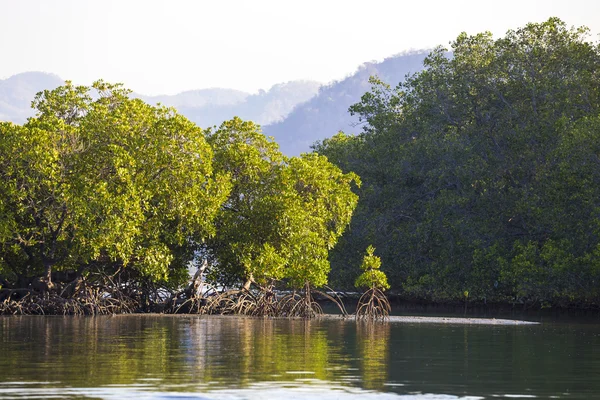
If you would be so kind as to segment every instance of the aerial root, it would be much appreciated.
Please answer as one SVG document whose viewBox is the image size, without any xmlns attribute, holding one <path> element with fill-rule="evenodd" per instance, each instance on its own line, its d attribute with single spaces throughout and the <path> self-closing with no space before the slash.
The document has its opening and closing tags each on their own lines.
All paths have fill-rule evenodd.
<svg viewBox="0 0 600 400">
<path fill-rule="evenodd" d="M 17 299 L 7 298 L 0 302 L 0 315 L 71 315 L 75 316 L 98 315 L 109 315 L 119 313 L 131 313 L 135 311 L 135 302 L 123 296 L 115 297 L 107 297 L 92 288 L 88 288 L 84 293 L 72 298 L 64 298 L 54 294 L 48 294 L 28 293 L 24 297 Z"/>
<path fill-rule="evenodd" d="M 116 275 L 111 276 L 95 273 L 81 279 L 76 288 L 67 295 L 65 290 L 41 293 L 28 289 L 0 289 L 0 315 L 72 315 L 76 316 L 97 315 L 106 315 L 154 310 L 166 313 L 237 315 L 264 317 L 313 318 L 323 314 L 322 306 L 313 298 L 313 293 L 324 299 L 334 302 L 340 309 L 344 316 L 348 315 L 340 298 L 329 287 L 327 292 L 314 290 L 307 284 L 302 290 L 282 293 L 275 290 L 273 286 L 264 287 L 257 285 L 251 289 L 245 288 L 238 290 L 221 291 L 207 283 L 203 283 L 203 290 L 188 299 L 184 291 L 174 292 L 149 285 L 133 285 L 126 279 L 122 279 Z"/>
<path fill-rule="evenodd" d="M 302 292 L 297 292 L 295 291 L 285 296 L 280 300 L 278 309 L 277 310 L 278 316 L 285 317 L 296 317 L 308 319 L 316 317 L 323 314 L 323 311 L 319 303 L 314 300 L 310 286 L 306 284 Z"/>
<path fill-rule="evenodd" d="M 166 312 L 184 313 L 257 316 L 268 317 L 282 317 L 313 318 L 324 313 L 320 304 L 314 300 L 308 284 L 301 292 L 295 291 L 280 297 L 272 287 L 260 288 L 256 290 L 241 289 L 219 292 L 213 286 L 201 296 L 188 299 L 175 308 L 167 309 Z M 344 311 L 342 302 L 322 292 L 316 292 L 322 296 L 335 302 Z"/>
<path fill-rule="evenodd" d="M 359 300 L 355 316 L 356 319 L 373 320 L 384 320 L 388 318 L 391 311 L 391 306 L 388 299 L 380 289 L 373 287 L 364 293 Z"/>
</svg>

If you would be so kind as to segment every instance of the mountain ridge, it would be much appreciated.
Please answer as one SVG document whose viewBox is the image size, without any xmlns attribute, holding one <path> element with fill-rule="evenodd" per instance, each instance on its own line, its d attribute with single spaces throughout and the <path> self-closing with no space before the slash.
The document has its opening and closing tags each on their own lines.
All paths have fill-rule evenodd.
<svg viewBox="0 0 600 400">
<path fill-rule="evenodd" d="M 268 124 L 282 119 L 299 103 L 307 100 L 316 94 L 321 84 L 315 81 L 305 80 L 299 80 L 275 84 L 267 90 L 261 90 L 253 94 L 234 89 L 224 88 L 208 88 L 188 90 L 174 95 L 149 95 L 133 92 L 132 96 L 153 104 L 159 103 L 166 106 L 174 107 L 188 118 L 202 127 L 206 127 L 216 125 L 237 115 L 243 118 L 253 120 L 260 124 Z M 29 71 L 13 75 L 0 81 L 0 120 L 10 121 L 16 123 L 23 123 L 35 113 L 30 104 L 37 93 L 46 90 L 51 90 L 65 83 L 57 74 L 37 71 Z"/>
<path fill-rule="evenodd" d="M 153 104 L 158 103 L 175 108 L 183 115 L 203 128 L 218 126 L 223 122 L 237 116 L 246 120 L 251 120 L 262 126 L 263 133 L 274 138 L 284 154 L 291 156 L 310 151 L 310 146 L 316 142 L 332 136 L 341 130 L 349 134 L 359 134 L 358 118 L 349 114 L 348 107 L 360 101 L 362 95 L 370 90 L 369 77 L 375 75 L 385 82 L 395 86 L 407 76 L 423 70 L 423 61 L 430 50 L 413 50 L 386 58 L 382 61 L 365 62 L 358 67 L 355 72 L 342 79 L 323 85 L 315 81 L 305 80 L 290 81 L 276 84 L 267 90 L 260 90 L 253 94 L 234 89 L 222 88 L 207 88 L 184 91 L 174 95 L 146 95 L 135 92 L 131 95 Z M 58 75 L 33 71 L 15 75 L 0 82 L 0 120 L 7 120 L 17 123 L 23 123 L 35 113 L 29 106 L 37 92 L 61 86 L 64 82 Z"/>
<path fill-rule="evenodd" d="M 406 75 L 418 72 L 423 69 L 423 61 L 428 54 L 430 50 L 416 50 L 408 52 L 400 53 L 387 58 L 380 62 L 367 62 L 360 65 L 354 73 L 339 81 L 334 81 L 321 87 L 318 94 L 306 102 L 298 104 L 283 121 L 265 126 L 262 131 L 268 136 L 272 136 L 278 143 L 283 153 L 290 155 L 297 155 L 301 153 L 310 151 L 310 146 L 315 142 L 332 136 L 341 130 L 347 133 L 354 134 L 359 133 L 358 118 L 350 115 L 347 109 L 353 104 L 359 102 L 363 94 L 370 90 L 369 77 L 375 75 L 385 82 L 393 86 L 404 80 Z"/>
</svg>

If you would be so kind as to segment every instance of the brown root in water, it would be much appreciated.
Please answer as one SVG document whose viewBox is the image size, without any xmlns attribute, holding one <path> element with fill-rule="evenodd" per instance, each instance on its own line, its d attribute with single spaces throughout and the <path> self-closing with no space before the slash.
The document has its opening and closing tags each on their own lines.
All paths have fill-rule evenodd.
<svg viewBox="0 0 600 400">
<path fill-rule="evenodd" d="M 302 292 L 297 292 L 295 291 L 285 296 L 280 300 L 277 312 L 277 316 L 303 318 L 308 319 L 316 317 L 323 314 L 323 311 L 319 303 L 314 300 L 310 287 L 307 283 Z"/>
<path fill-rule="evenodd" d="M 327 292 L 320 291 L 318 290 L 314 290 L 314 292 L 320 295 L 324 298 L 330 301 L 336 305 L 340 311 L 343 317 L 347 317 L 349 315 L 346 309 L 342 300 L 336 291 L 327 286 L 323 286 L 333 295 L 331 295 Z"/>
<path fill-rule="evenodd" d="M 232 290 L 220 292 L 210 285 L 208 290 L 202 295 L 185 300 L 176 308 L 167 308 L 165 312 L 231 315 L 237 315 L 271 317 L 289 317 L 312 318 L 323 313 L 321 306 L 314 300 L 310 286 L 306 284 L 303 290 L 299 292 L 295 291 L 282 297 L 278 296 L 272 285 L 264 287 L 254 283 L 252 289 L 249 285 L 238 290 Z M 344 313 L 342 301 L 322 292 L 317 292 L 323 297 L 336 303 Z"/>
<path fill-rule="evenodd" d="M 323 314 L 322 306 L 314 299 L 313 294 L 337 305 L 344 316 L 348 315 L 339 296 L 329 288 L 325 291 L 313 290 L 307 283 L 302 290 L 284 293 L 276 291 L 273 283 L 266 286 L 261 286 L 255 282 L 238 290 L 222 291 L 202 280 L 201 273 L 187 289 L 176 291 L 149 281 L 124 269 L 118 269 L 112 274 L 107 274 L 100 270 L 88 271 L 85 276 L 79 275 L 76 280 L 57 286 L 55 290 L 42 292 L 31 289 L 0 289 L 0 315 L 106 315 L 122 313 L 149 312 L 201 314 L 238 315 L 269 317 L 313 318 Z"/>
<path fill-rule="evenodd" d="M 78 316 L 93 315 L 107 315 L 121 313 L 133 313 L 136 309 L 135 302 L 122 296 L 110 297 L 93 288 L 88 288 L 74 298 L 63 298 L 56 294 L 48 294 L 28 293 L 24 297 L 17 299 L 7 298 L 0 302 L 0 315 L 70 315 Z"/>
<path fill-rule="evenodd" d="M 32 289 L 3 289 L 0 298 L 0 315 L 73 315 L 77 316 L 94 315 L 102 315 L 122 313 L 131 313 L 139 310 L 139 302 L 128 295 L 127 291 L 112 281 L 110 276 L 94 274 L 90 274 L 87 278 L 80 277 L 68 284 L 64 288 L 51 291 L 39 292 Z"/>
<path fill-rule="evenodd" d="M 356 319 L 371 320 L 385 320 L 388 318 L 391 311 L 391 306 L 388 299 L 381 290 L 375 287 L 373 287 L 366 291 L 359 299 L 355 316 Z"/>
<path fill-rule="evenodd" d="M 254 307 L 249 315 L 256 316 L 271 316 L 275 317 L 278 316 L 278 310 L 279 302 L 275 293 L 271 287 L 266 290 L 262 290 L 256 298 Z"/>
<path fill-rule="evenodd" d="M 252 291 L 245 289 L 225 291 L 221 293 L 214 291 L 204 296 L 201 300 L 202 305 L 198 309 L 198 313 L 203 314 L 209 314 L 259 316 L 276 316 L 277 300 L 271 290 Z"/>
</svg>

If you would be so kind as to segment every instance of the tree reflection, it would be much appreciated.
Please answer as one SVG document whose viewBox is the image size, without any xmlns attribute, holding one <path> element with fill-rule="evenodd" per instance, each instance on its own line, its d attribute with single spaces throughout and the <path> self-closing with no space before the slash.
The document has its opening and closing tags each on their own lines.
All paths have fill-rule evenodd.
<svg viewBox="0 0 600 400">
<path fill-rule="evenodd" d="M 361 363 L 362 381 L 362 387 L 369 389 L 382 389 L 388 379 L 389 351 L 390 327 L 389 323 L 383 322 L 364 321 L 356 323 L 357 337 L 357 344 L 358 352 Z"/>
<path fill-rule="evenodd" d="M 4 350 L 0 363 L 0 372 L 5 380 L 60 382 L 75 386 L 129 385 L 147 383 L 149 378 L 165 384 L 180 384 L 183 388 L 242 387 L 261 381 L 302 381 L 315 379 L 320 381 L 341 382 L 348 379 L 350 371 L 360 369 L 364 387 L 372 389 L 382 388 L 387 376 L 389 325 L 384 323 L 355 325 L 354 321 L 334 321 L 290 320 L 213 317 L 180 317 L 119 316 L 88 318 L 37 318 L 25 317 L 0 319 L 0 343 Z"/>
</svg>

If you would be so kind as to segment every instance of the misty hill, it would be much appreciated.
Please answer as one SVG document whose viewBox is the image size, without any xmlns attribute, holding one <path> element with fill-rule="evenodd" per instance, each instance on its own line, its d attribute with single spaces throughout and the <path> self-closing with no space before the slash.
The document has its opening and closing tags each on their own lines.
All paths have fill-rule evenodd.
<svg viewBox="0 0 600 400">
<path fill-rule="evenodd" d="M 25 72 L 13 76 L 4 80 L 0 80 L 0 121 L 10 121 L 21 124 L 25 122 L 27 118 L 33 115 L 33 111 L 30 107 L 32 101 L 36 93 L 43 90 L 55 88 L 63 84 L 63 80 L 56 75 L 40 72 Z"/>
<path fill-rule="evenodd" d="M 207 88 L 209 89 L 191 90 L 174 95 L 168 95 L 148 96 L 140 94 L 133 94 L 137 97 L 148 103 L 153 104 L 159 103 L 171 107 L 189 107 L 193 108 L 198 107 L 204 107 L 209 105 L 230 106 L 244 102 L 250 94 L 245 92 L 233 89 L 213 88 Z"/>
<path fill-rule="evenodd" d="M 297 155 L 303 152 L 310 151 L 310 145 L 316 141 L 332 136 L 341 130 L 347 133 L 359 133 L 362 128 L 355 126 L 358 121 L 357 117 L 352 117 L 348 112 L 349 106 L 358 102 L 363 94 L 371 89 L 368 80 L 370 76 L 376 75 L 384 81 L 394 86 L 404 80 L 405 76 L 419 71 L 423 69 L 423 61 L 429 51 L 402 54 L 388 58 L 378 63 L 366 63 L 359 67 L 356 73 L 344 79 L 321 87 L 318 94 L 307 102 L 298 105 L 283 121 L 262 127 L 266 135 L 273 136 L 280 146 L 282 152 L 288 155 Z"/>
<path fill-rule="evenodd" d="M 267 91 L 261 90 L 256 94 L 248 94 L 240 101 L 227 104 L 217 101 L 207 102 L 204 106 L 177 105 L 173 104 L 182 114 L 203 128 L 213 126 L 237 116 L 245 120 L 251 120 L 262 125 L 274 123 L 282 120 L 299 104 L 307 101 L 317 94 L 321 84 L 313 81 L 291 81 L 291 82 L 276 84 Z"/>
<path fill-rule="evenodd" d="M 232 89 L 215 88 L 187 91 L 174 95 L 148 96 L 134 93 L 133 96 L 138 97 L 151 104 L 160 103 L 164 105 L 174 107 L 184 115 L 202 127 L 216 125 L 235 116 L 254 121 L 261 124 L 268 124 L 282 120 L 297 104 L 307 101 L 317 93 L 320 84 L 313 81 L 294 81 L 275 85 L 267 91 L 261 90 L 256 95 Z M 30 105 L 36 93 L 48 89 L 53 89 L 63 84 L 63 80 L 56 75 L 40 72 L 27 72 L 15 75 L 5 80 L 0 80 L 0 121 L 5 120 L 21 124 L 25 122 L 27 118 L 35 114 Z"/>
<path fill-rule="evenodd" d="M 423 68 L 422 63 L 428 51 L 401 54 L 388 58 L 381 62 L 365 63 L 352 75 L 324 86 L 314 81 L 298 81 L 276 84 L 267 91 L 261 90 L 256 94 L 230 89 L 215 88 L 187 91 L 174 95 L 149 96 L 138 94 L 133 95 L 153 104 L 159 103 L 175 107 L 178 111 L 203 128 L 216 125 L 235 116 L 262 124 L 264 133 L 275 138 L 286 155 L 296 155 L 302 152 L 310 151 L 310 145 L 316 141 L 332 136 L 340 130 L 350 133 L 359 133 L 362 129 L 356 125 L 358 119 L 348 114 L 348 107 L 359 101 L 362 95 L 371 89 L 368 80 L 370 76 L 376 75 L 384 81 L 393 85 L 403 80 L 405 76 L 419 71 Z M 30 108 L 31 100 L 38 91 L 55 88 L 64 82 L 55 75 L 36 72 L 30 72 L 16 75 L 0 82 L 0 120 L 9 120 L 21 124 L 34 113 Z"/>
</svg>

